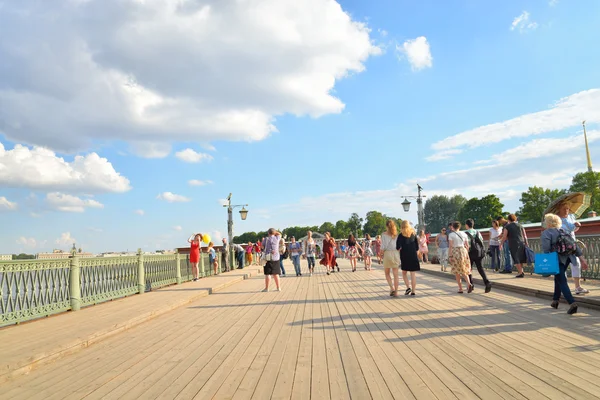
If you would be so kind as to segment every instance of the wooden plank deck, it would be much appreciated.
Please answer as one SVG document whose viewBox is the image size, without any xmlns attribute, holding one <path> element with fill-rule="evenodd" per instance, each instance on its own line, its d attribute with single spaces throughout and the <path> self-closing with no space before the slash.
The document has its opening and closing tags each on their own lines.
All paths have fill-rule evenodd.
<svg viewBox="0 0 600 400">
<path fill-rule="evenodd" d="M 567 316 L 565 304 L 557 311 L 550 308 L 547 301 L 498 290 L 489 293 L 456 294 L 455 282 L 427 274 L 419 274 L 417 295 L 391 298 L 381 269 L 351 273 L 347 261 L 340 260 L 342 272 L 326 276 L 322 270 L 313 276 L 282 278 L 283 292 L 260 293 L 264 283 L 260 277 L 247 280 L 145 323 L 0 385 L 0 399 L 188 399 L 453 399 L 594 399 L 600 397 L 600 312 L 583 308 L 575 316 Z"/>
</svg>

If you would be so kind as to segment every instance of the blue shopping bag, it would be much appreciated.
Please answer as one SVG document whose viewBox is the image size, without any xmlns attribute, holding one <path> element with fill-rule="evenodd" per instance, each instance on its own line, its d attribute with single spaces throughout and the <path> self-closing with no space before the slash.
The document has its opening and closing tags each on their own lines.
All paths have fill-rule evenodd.
<svg viewBox="0 0 600 400">
<path fill-rule="evenodd" d="M 559 264 L 558 255 L 555 251 L 551 253 L 539 253 L 535 255 L 534 273 L 548 276 L 549 275 L 555 275 L 559 273 Z"/>
</svg>

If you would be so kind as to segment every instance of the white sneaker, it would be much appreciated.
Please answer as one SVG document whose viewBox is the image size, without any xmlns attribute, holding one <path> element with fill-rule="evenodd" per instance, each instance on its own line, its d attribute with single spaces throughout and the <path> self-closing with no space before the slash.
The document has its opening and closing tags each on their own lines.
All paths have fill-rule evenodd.
<svg viewBox="0 0 600 400">
<path fill-rule="evenodd" d="M 266 288 L 261 291 L 263 292 L 268 292 L 269 290 L 270 289 Z"/>
<path fill-rule="evenodd" d="M 585 289 L 581 287 L 577 287 L 575 293 L 578 294 L 585 294 L 589 293 L 589 290 Z"/>
<path fill-rule="evenodd" d="M 276 290 L 277 292 L 281 292 L 281 288 L 277 288 Z"/>
</svg>

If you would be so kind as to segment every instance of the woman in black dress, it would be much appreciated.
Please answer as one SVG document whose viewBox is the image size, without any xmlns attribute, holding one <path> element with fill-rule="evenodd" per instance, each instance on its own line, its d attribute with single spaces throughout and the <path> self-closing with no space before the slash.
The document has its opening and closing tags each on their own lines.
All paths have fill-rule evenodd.
<svg viewBox="0 0 600 400">
<path fill-rule="evenodd" d="M 416 283 L 416 271 L 420 271 L 420 266 L 418 254 L 419 247 L 419 243 L 414 229 L 407 220 L 403 220 L 401 226 L 401 232 L 397 239 L 396 247 L 400 252 L 401 267 L 403 279 L 407 288 L 404 295 L 415 295 Z M 407 274 L 409 271 L 411 275 L 411 284 L 409 285 Z"/>
</svg>

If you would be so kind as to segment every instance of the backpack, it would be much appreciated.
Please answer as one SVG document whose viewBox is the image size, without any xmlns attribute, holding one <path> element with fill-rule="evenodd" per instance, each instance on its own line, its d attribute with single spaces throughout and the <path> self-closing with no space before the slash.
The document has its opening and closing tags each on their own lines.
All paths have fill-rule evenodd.
<svg viewBox="0 0 600 400">
<path fill-rule="evenodd" d="M 472 260 L 482 260 L 485 256 L 485 247 L 478 234 L 474 235 L 476 236 L 471 235 L 468 231 L 465 231 L 470 240 L 469 253 L 469 258 Z"/>
<path fill-rule="evenodd" d="M 559 229 L 559 235 L 556 242 L 553 247 L 554 251 L 561 255 L 571 255 L 576 254 L 577 250 L 577 245 L 575 240 L 570 234 L 566 232 L 562 229 Z"/>
<path fill-rule="evenodd" d="M 281 256 L 283 259 L 287 259 L 289 255 L 287 247 L 284 242 L 283 244 L 280 244 L 279 248 L 279 252 Z"/>
</svg>

